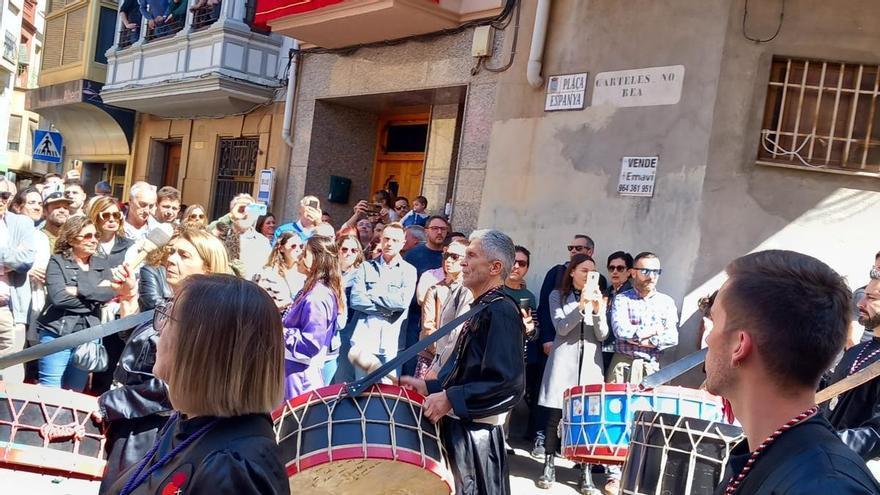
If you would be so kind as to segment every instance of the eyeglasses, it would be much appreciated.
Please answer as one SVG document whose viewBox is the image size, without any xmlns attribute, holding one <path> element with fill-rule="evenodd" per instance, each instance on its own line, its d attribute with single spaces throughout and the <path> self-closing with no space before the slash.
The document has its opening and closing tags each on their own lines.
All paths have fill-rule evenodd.
<svg viewBox="0 0 880 495">
<path fill-rule="evenodd" d="M 607 267 L 609 272 L 625 272 L 628 268 L 624 265 L 610 265 Z"/>
<path fill-rule="evenodd" d="M 191 220 L 202 220 L 206 218 L 206 215 L 202 214 L 190 214 L 188 218 Z"/>
<path fill-rule="evenodd" d="M 524 260 L 514 260 L 514 266 L 518 266 L 523 268 L 528 267 L 528 261 Z"/>
<path fill-rule="evenodd" d="M 405 210 L 409 207 L 406 205 L 401 205 L 399 206 L 395 206 L 395 210 L 399 210 L 397 211 L 404 210 Z"/>
<path fill-rule="evenodd" d="M 340 247 L 340 252 L 344 254 L 353 253 L 351 254 L 356 254 L 360 252 L 360 248 L 356 248 Z"/>
<path fill-rule="evenodd" d="M 92 240 L 96 238 L 98 236 L 94 233 L 86 233 L 88 234 L 80 235 L 76 235 L 75 238 L 80 241 L 85 240 Z"/>
<path fill-rule="evenodd" d="M 583 251 L 588 250 L 587 246 L 572 245 L 568 245 L 567 248 L 569 252 L 574 251 L 580 252 Z"/>
<path fill-rule="evenodd" d="M 454 253 L 444 253 L 443 255 L 444 259 L 451 259 L 454 261 L 458 261 L 460 260 L 462 256 L 458 254 Z"/>
<path fill-rule="evenodd" d="M 170 302 L 156 307 L 155 310 L 153 320 L 153 326 L 157 333 L 161 335 L 162 332 L 167 329 L 170 320 L 177 321 L 177 319 L 172 316 L 174 302 Z"/>
<path fill-rule="evenodd" d="M 637 269 L 638 272 L 642 275 L 648 277 L 656 277 L 662 274 L 662 269 L 653 269 L 643 268 L 641 269 Z"/>
<path fill-rule="evenodd" d="M 121 212 L 116 211 L 114 212 L 105 212 L 98 213 L 97 217 L 100 221 L 105 222 L 109 221 L 111 218 L 117 221 L 117 222 L 121 220 L 122 216 Z"/>
<path fill-rule="evenodd" d="M 6 201 L 10 199 L 12 197 L 12 193 L 8 191 L 4 191 L 0 192 L 0 200 Z"/>
<path fill-rule="evenodd" d="M 430 226 L 432 227 L 427 227 L 427 230 L 436 231 L 448 231 L 448 227 L 442 226 Z"/>
</svg>

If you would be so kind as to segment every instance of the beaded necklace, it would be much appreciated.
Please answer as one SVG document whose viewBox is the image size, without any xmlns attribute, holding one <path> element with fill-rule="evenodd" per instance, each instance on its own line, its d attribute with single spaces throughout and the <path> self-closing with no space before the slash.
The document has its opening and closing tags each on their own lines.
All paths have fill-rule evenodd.
<svg viewBox="0 0 880 495">
<path fill-rule="evenodd" d="M 771 444 L 783 433 L 812 416 L 818 411 L 818 406 L 815 405 L 793 418 L 776 430 L 760 444 L 756 450 L 752 452 L 746 463 L 738 475 L 732 478 L 728 483 L 724 492 L 725 495 L 732 495 L 738 490 L 741 484 L 751 470 L 756 461 L 765 450 Z"/>
<path fill-rule="evenodd" d="M 172 458 L 210 430 L 219 422 L 219 419 L 215 419 L 198 430 L 189 436 L 172 450 L 159 459 L 156 463 L 152 465 L 144 472 L 146 466 L 157 451 L 162 442 L 163 436 L 159 435 L 156 441 L 151 449 L 137 467 L 127 481 L 119 495 L 129 495 L 142 483 L 147 479 L 156 471 L 169 462 Z M 172 426 L 179 417 L 179 413 L 174 413 L 167 423 Z M 169 426 L 169 433 L 173 434 L 173 427 Z"/>
<path fill-rule="evenodd" d="M 851 366 L 848 374 L 851 375 L 853 374 L 861 368 L 863 364 L 879 353 L 880 353 L 880 346 L 862 359 L 862 356 L 871 344 L 864 346 L 860 351 L 857 356 L 855 360 Z M 872 339 L 871 343 L 875 342 Z"/>
</svg>

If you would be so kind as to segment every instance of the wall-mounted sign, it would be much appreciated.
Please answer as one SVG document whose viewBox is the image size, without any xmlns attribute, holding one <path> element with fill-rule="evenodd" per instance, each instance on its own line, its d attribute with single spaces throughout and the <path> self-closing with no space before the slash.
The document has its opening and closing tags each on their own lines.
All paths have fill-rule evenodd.
<svg viewBox="0 0 880 495">
<path fill-rule="evenodd" d="M 618 187 L 618 193 L 622 196 L 652 197 L 654 192 L 654 187 L 656 175 L 656 171 L 659 157 L 655 156 L 651 157 L 623 157 L 620 177 Z"/>
<path fill-rule="evenodd" d="M 555 75 L 548 78 L 545 102 L 545 111 L 572 110 L 583 109 L 585 105 L 585 97 L 588 73 L 578 73 L 574 74 Z"/>
<path fill-rule="evenodd" d="M 270 206 L 272 198 L 272 192 L 274 184 L 274 169 L 260 169 L 258 188 L 257 196 L 256 200 Z"/>
<path fill-rule="evenodd" d="M 606 103 L 619 107 L 656 106 L 661 105 L 674 105 L 680 101 L 685 71 L 684 65 L 669 66 L 598 73 L 593 83 L 592 106 L 598 106 Z"/>
</svg>

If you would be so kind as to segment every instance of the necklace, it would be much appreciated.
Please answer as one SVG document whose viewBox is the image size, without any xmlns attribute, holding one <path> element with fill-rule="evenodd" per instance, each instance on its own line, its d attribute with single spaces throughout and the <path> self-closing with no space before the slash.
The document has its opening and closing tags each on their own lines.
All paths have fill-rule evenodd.
<svg viewBox="0 0 880 495">
<path fill-rule="evenodd" d="M 153 456 L 154 456 L 162 442 L 163 436 L 158 436 L 156 441 L 150 450 L 139 464 L 127 481 L 123 488 L 119 493 L 121 495 L 129 495 L 142 483 L 152 475 L 156 471 L 169 462 L 172 458 L 210 430 L 219 422 L 219 418 L 205 425 L 188 437 L 168 453 L 162 457 L 145 472 L 143 471 Z M 171 426 L 179 419 L 179 413 L 175 412 L 168 422 L 169 427 L 168 430 L 172 434 L 173 427 Z"/>
<path fill-rule="evenodd" d="M 724 492 L 725 495 L 731 495 L 737 492 L 742 482 L 746 477 L 759 457 L 766 449 L 770 445 L 783 433 L 812 416 L 818 411 L 818 406 L 815 405 L 790 420 L 776 430 L 760 444 L 756 450 L 752 452 L 746 463 L 738 475 L 732 478 L 728 483 Z"/>
<path fill-rule="evenodd" d="M 862 356 L 867 350 L 870 345 L 865 345 L 860 351 L 857 356 L 855 360 L 851 366 L 848 374 L 851 375 L 857 371 L 869 360 L 873 357 L 880 353 L 880 346 L 862 359 Z M 875 342 L 872 339 L 871 343 Z"/>
</svg>

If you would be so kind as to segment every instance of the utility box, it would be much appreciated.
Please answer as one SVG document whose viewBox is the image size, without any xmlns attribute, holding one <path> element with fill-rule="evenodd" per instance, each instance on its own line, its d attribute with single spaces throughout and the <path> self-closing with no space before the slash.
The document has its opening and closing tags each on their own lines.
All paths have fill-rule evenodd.
<svg viewBox="0 0 880 495">
<path fill-rule="evenodd" d="M 486 57 L 491 56 L 494 39 L 494 28 L 490 26 L 486 25 L 484 26 L 480 26 L 474 29 L 472 48 L 472 57 Z"/>
<path fill-rule="evenodd" d="M 350 192 L 352 182 L 350 178 L 335 176 L 330 176 L 329 192 L 328 197 L 328 201 L 334 203 L 348 203 Z"/>
</svg>

